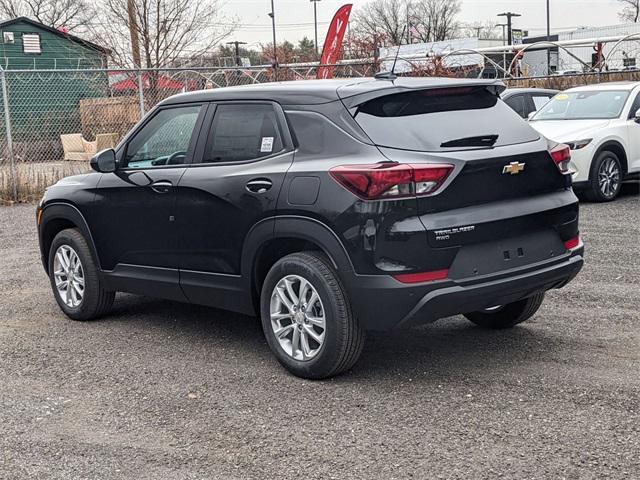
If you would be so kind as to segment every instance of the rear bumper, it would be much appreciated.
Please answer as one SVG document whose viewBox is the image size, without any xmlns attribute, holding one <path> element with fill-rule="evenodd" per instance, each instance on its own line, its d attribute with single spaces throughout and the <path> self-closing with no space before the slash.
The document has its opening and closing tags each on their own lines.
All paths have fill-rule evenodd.
<svg viewBox="0 0 640 480">
<path fill-rule="evenodd" d="M 507 304 L 546 290 L 563 287 L 577 275 L 583 264 L 583 244 L 561 257 L 515 269 L 503 271 L 492 275 L 456 280 L 446 280 L 415 285 L 402 284 L 389 276 L 354 276 L 345 281 L 354 310 L 364 328 L 371 330 L 388 330 L 413 326 L 434 321 L 444 317 L 481 310 L 492 306 Z"/>
</svg>

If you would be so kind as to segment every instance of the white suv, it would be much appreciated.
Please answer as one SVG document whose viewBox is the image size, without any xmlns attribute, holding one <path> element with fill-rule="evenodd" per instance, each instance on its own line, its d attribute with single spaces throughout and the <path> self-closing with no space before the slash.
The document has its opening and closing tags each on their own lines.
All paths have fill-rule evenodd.
<svg viewBox="0 0 640 480">
<path fill-rule="evenodd" d="M 609 83 L 572 88 L 558 94 L 535 114 L 530 119 L 531 125 L 548 139 L 569 145 L 571 149 L 571 160 L 570 167 L 573 172 L 574 189 L 588 199 L 595 201 L 611 201 L 618 195 L 623 180 L 632 174 L 640 174 L 640 82 L 627 82 L 623 83 Z"/>
</svg>

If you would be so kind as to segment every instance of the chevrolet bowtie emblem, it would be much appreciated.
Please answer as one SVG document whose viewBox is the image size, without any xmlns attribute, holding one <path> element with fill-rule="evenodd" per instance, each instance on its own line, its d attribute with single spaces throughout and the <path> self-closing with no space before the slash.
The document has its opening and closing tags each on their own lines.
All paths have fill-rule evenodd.
<svg viewBox="0 0 640 480">
<path fill-rule="evenodd" d="M 503 172 L 502 170 L 503 175 L 508 173 L 512 175 L 516 175 L 523 171 L 525 167 L 525 163 L 513 162 L 512 162 L 503 167 Z"/>
</svg>

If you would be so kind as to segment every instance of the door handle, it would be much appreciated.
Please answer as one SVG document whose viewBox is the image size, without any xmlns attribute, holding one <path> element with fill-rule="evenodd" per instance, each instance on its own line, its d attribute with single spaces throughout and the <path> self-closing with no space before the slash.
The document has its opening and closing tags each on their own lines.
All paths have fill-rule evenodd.
<svg viewBox="0 0 640 480">
<path fill-rule="evenodd" d="M 262 178 L 261 179 L 257 179 L 249 181 L 246 185 L 246 189 L 250 192 L 255 193 L 263 193 L 269 190 L 274 184 L 268 179 Z"/>
<path fill-rule="evenodd" d="M 152 190 L 156 192 L 157 193 L 168 193 L 173 185 L 171 181 L 165 180 L 161 180 L 159 181 L 153 182 L 150 186 Z"/>
</svg>

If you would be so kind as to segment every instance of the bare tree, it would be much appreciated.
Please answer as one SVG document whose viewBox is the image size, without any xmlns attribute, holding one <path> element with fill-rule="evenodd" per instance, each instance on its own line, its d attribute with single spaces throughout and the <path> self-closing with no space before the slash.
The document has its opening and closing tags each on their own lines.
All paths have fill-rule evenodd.
<svg viewBox="0 0 640 480">
<path fill-rule="evenodd" d="M 417 20 L 416 27 L 413 31 L 420 40 L 424 42 L 432 42 L 450 39 L 455 37 L 459 30 L 459 24 L 456 18 L 460 11 L 460 0 L 419 0 L 411 3 L 410 9 Z"/>
<path fill-rule="evenodd" d="M 497 26 L 495 22 L 488 20 L 483 22 L 477 21 L 460 27 L 460 37 L 476 37 L 480 39 L 484 39 L 497 40 L 502 39 L 502 31 L 501 27 Z"/>
<path fill-rule="evenodd" d="M 620 19 L 624 21 L 629 22 L 637 23 L 640 18 L 640 0 L 617 0 L 623 4 L 623 10 L 619 14 Z"/>
<path fill-rule="evenodd" d="M 134 0 L 134 8 L 135 22 L 131 22 L 140 45 L 141 67 L 158 68 L 174 65 L 182 58 L 188 57 L 192 59 L 211 51 L 215 46 L 234 31 L 236 23 L 234 19 L 223 18 L 218 0 Z M 127 0 L 103 0 L 99 21 L 90 23 L 95 40 L 111 49 L 113 63 L 124 67 L 132 66 L 131 36 Z"/>
<path fill-rule="evenodd" d="M 438 41 L 453 38 L 456 34 L 459 26 L 456 18 L 460 10 L 460 0 L 372 0 L 356 11 L 354 17 L 354 30 L 357 38 L 382 38 L 387 42 L 394 45 L 405 43 L 408 38 L 422 42 Z"/>
<path fill-rule="evenodd" d="M 390 42 L 395 45 L 399 44 L 402 40 L 403 30 L 407 20 L 406 11 L 407 1 L 383 0 L 373 0 L 363 6 L 355 11 L 353 20 L 354 28 L 354 33 L 358 36 L 373 36 L 381 34 Z"/>
<path fill-rule="evenodd" d="M 54 28 L 65 28 L 70 31 L 81 29 L 87 24 L 92 15 L 90 5 L 87 1 L 83 0 L 0 0 L 0 17 L 15 18 L 23 16 L 39 21 L 41 23 Z"/>
</svg>

